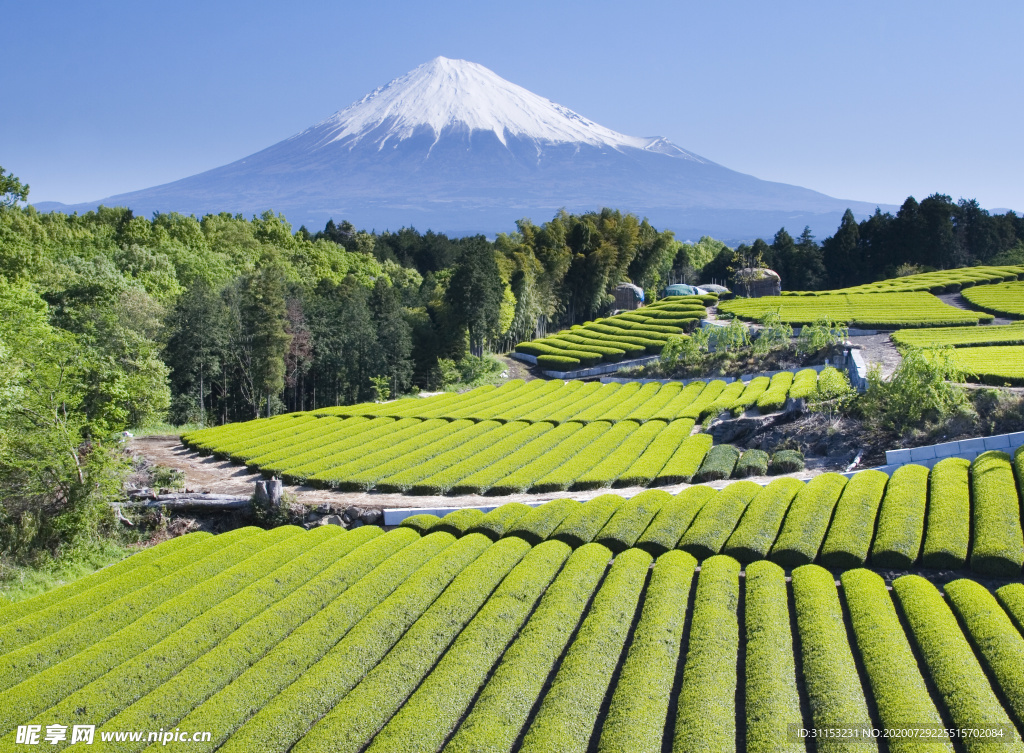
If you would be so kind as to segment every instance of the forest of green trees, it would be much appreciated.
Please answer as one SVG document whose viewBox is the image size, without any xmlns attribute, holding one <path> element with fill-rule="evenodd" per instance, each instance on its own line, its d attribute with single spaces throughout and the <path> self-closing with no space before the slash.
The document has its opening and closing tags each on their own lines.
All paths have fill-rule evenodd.
<svg viewBox="0 0 1024 753">
<path fill-rule="evenodd" d="M 372 233 L 329 221 L 323 231 L 293 230 L 284 217 L 269 211 L 252 219 L 222 213 L 198 218 L 171 213 L 138 218 L 127 208 L 104 208 L 82 215 L 42 214 L 26 204 L 27 186 L 0 168 L 0 550 L 7 552 L 72 542 L 109 518 L 108 500 L 117 492 L 124 469 L 115 450 L 122 431 L 159 422 L 206 424 L 375 399 L 384 389 L 393 396 L 419 389 L 441 389 L 452 380 L 450 364 L 470 364 L 486 352 L 505 352 L 543 327 L 549 331 L 609 312 L 615 284 L 632 280 L 654 298 L 667 282 L 727 279 L 736 257 L 758 258 L 781 273 L 786 289 L 838 287 L 883 278 L 904 265 L 925 268 L 1024 261 L 1024 220 L 1011 213 L 992 216 L 971 202 L 954 203 L 942 195 L 907 201 L 895 217 L 880 213 L 858 224 L 849 212 L 837 232 L 819 245 L 807 230 L 795 240 L 782 228 L 771 243 L 760 240 L 734 250 L 710 238 L 686 244 L 635 216 L 610 209 L 578 215 L 561 212 L 539 227 L 526 218 L 492 240 L 481 236 L 458 238 L 410 229 Z"/>
</svg>

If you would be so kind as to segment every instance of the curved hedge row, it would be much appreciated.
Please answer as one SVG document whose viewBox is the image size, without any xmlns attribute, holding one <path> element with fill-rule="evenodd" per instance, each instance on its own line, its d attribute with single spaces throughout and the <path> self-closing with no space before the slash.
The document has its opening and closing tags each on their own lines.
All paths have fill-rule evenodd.
<svg viewBox="0 0 1024 753">
<path fill-rule="evenodd" d="M 923 538 L 928 492 L 929 469 L 922 466 L 906 465 L 896 470 L 887 484 L 878 519 L 877 531 L 871 553 L 872 564 L 882 568 L 908 569 L 917 561 Z"/>
<path fill-rule="evenodd" d="M 614 690 L 600 736 L 598 751 L 604 753 L 631 751 L 638 753 L 660 753 L 667 722 L 676 666 L 680 653 L 687 608 L 696 561 L 684 552 L 670 551 L 659 557 L 654 564 L 639 621 Z"/>
<path fill-rule="evenodd" d="M 520 750 L 524 753 L 547 753 L 552 750 L 585 752 L 595 728 L 601 707 L 622 653 L 652 560 L 651 556 L 637 549 L 631 549 L 615 558 L 607 577 L 577 635 L 567 652 L 524 738 Z"/>
<path fill-rule="evenodd" d="M 86 721 L 98 725 L 96 745 L 105 750 L 156 752 L 164 746 L 144 740 L 102 741 L 102 737 L 127 730 L 208 730 L 214 739 L 194 745 L 201 751 L 589 751 L 802 751 L 810 745 L 793 731 L 881 727 L 910 734 L 885 741 L 889 751 L 1024 751 L 1019 732 L 1024 725 L 1024 584 L 1013 582 L 993 594 L 981 584 L 961 579 L 940 590 L 918 575 L 896 578 L 891 596 L 881 576 L 858 568 L 837 576 L 815 565 L 797 567 L 789 584 L 781 567 L 763 559 L 746 565 L 724 554 L 705 559 L 695 583 L 696 558 L 673 547 L 704 509 L 729 494 L 695 486 L 674 498 L 658 490 L 627 502 L 608 494 L 582 504 L 567 500 L 529 511 L 516 502 L 485 513 L 467 508 L 434 520 L 424 536 L 408 526 L 383 534 L 378 528 L 251 531 L 174 543 L 99 583 L 89 579 L 20 608 L 16 622 L 75 604 L 120 578 L 224 538 L 193 563 L 182 560 L 172 574 L 188 586 L 172 596 L 158 577 L 125 596 L 153 608 L 133 615 L 129 623 L 38 668 L 26 667 L 20 682 L 2 693 L 3 749 L 17 748 L 15 727 Z M 746 504 L 751 516 L 778 520 L 777 492 L 795 482 L 784 479 Z M 879 747 L 874 739 L 828 736 L 816 737 L 812 749 L 861 751 Z M 95 611 L 16 650 L 51 650 L 55 635 L 97 626 Z M 916 738 L 921 729 L 977 728 L 1002 737 Z"/>
<path fill-rule="evenodd" d="M 1015 732 L 1011 721 L 992 688 L 981 665 L 963 634 L 956 619 L 940 593 L 932 584 L 920 576 L 906 575 L 893 582 L 893 590 L 911 631 L 915 645 L 936 690 L 955 727 L 968 729 L 1001 728 L 1009 731 L 1012 741 L 1004 737 L 992 742 L 978 738 L 968 738 L 963 741 L 968 751 L 987 751 L 996 748 L 1009 751 L 1024 751 L 1019 735 Z"/>
<path fill-rule="evenodd" d="M 783 570 L 773 563 L 763 560 L 747 566 L 745 581 L 745 673 L 746 749 L 747 753 L 803 753 L 806 749 L 802 740 L 792 739 L 790 725 L 803 726 L 796 672 L 786 578 Z"/>
<path fill-rule="evenodd" d="M 806 689 L 815 730 L 863 729 L 873 727 L 863 689 L 856 667 L 833 575 L 819 566 L 805 565 L 793 570 L 792 589 L 799 635 Z M 831 737 L 827 735 L 815 741 L 819 753 L 878 750 L 878 744 L 872 739 L 846 739 L 840 736 Z"/>
<path fill-rule="evenodd" d="M 736 715 L 737 661 L 739 646 L 738 602 L 739 598 L 739 564 L 731 558 L 715 555 L 704 562 L 698 580 L 693 622 L 683 673 L 674 739 L 674 749 L 698 752 L 723 753 L 736 750 Z"/>
<path fill-rule="evenodd" d="M 763 398 L 784 401 L 791 374 L 777 375 L 763 393 L 737 382 L 711 381 L 707 383 L 588 384 L 578 381 L 511 381 L 497 388 L 480 388 L 461 395 L 447 395 L 296 414 L 186 433 L 181 440 L 193 448 L 233 458 L 268 475 L 276 475 L 289 482 L 350 491 L 380 491 L 419 494 L 511 493 L 528 489 L 589 488 L 675 483 L 689 480 L 700 468 L 710 440 L 686 440 L 695 420 L 735 407 L 738 400 L 761 399 L 763 409 L 772 408 Z M 614 424 L 613 436 L 625 438 L 628 427 L 642 426 L 628 441 L 599 443 L 609 452 L 598 458 L 593 429 L 572 437 L 586 423 Z M 762 474 L 763 457 L 753 452 L 743 474 Z M 701 447 L 706 451 L 690 458 L 689 449 Z M 525 474 L 527 465 L 538 473 Z"/>
<path fill-rule="evenodd" d="M 719 491 L 705 486 L 690 487 L 673 496 L 656 489 L 626 499 L 609 493 L 581 505 L 567 498 L 548 504 L 561 510 L 552 530 L 531 535 L 532 542 L 554 537 L 576 546 L 596 539 L 618 551 L 635 545 L 656 556 L 678 546 L 700 559 L 724 552 L 744 563 L 766 558 L 790 568 L 815 562 L 840 570 L 863 566 L 868 560 L 882 568 L 904 570 L 917 566 L 952 570 L 969 564 L 983 574 L 1018 577 L 1022 566 L 1014 558 L 1017 495 L 1010 461 L 1004 452 L 982 454 L 974 463 L 954 458 L 937 463 L 933 472 L 915 464 L 902 467 L 891 479 L 880 471 L 866 470 L 847 477 L 828 472 L 805 482 L 790 478 L 777 479 L 764 487 L 748 481 L 732 482 Z M 481 530 L 486 519 L 507 514 L 500 508 L 485 516 L 461 511 L 441 520 L 432 515 L 412 515 L 401 524 L 423 532 Z M 525 514 L 517 503 L 519 522 L 541 515 L 545 504 Z M 696 435 L 683 441 L 679 451 L 686 456 L 688 441 L 710 442 L 708 435 Z M 667 464 L 665 474 L 687 461 L 693 469 L 699 461 L 685 460 Z M 490 536 L 508 535 L 512 528 L 505 526 Z"/>
<path fill-rule="evenodd" d="M 820 553 L 820 560 L 824 566 L 845 569 L 863 566 L 867 559 L 872 542 L 878 513 L 889 479 L 887 475 L 879 471 L 865 470 L 853 476 L 844 488 L 835 509 L 834 517 Z"/>
<path fill-rule="evenodd" d="M 1015 281 L 999 284 L 976 287 L 963 291 L 962 296 L 979 309 L 1004 316 L 1019 317 L 1024 317 L 1024 282 Z"/>
<path fill-rule="evenodd" d="M 883 579 L 878 575 L 866 570 L 850 570 L 841 577 L 857 652 L 864 667 L 883 728 L 912 733 L 926 724 L 939 729 L 944 726 L 942 718 L 930 696 Z M 938 750 L 952 751 L 954 746 L 947 740 L 916 739 L 912 737 L 894 737 L 889 744 L 890 750 L 900 753 L 931 753 Z"/>
<path fill-rule="evenodd" d="M 611 555 L 607 549 L 596 544 L 588 544 L 574 552 L 545 595 L 523 630 L 503 657 L 464 721 L 445 749 L 449 753 L 466 753 L 482 750 L 510 753 L 529 719 L 533 708 L 550 673 L 564 652 L 604 574 Z"/>
<path fill-rule="evenodd" d="M 968 556 L 971 528 L 970 461 L 959 458 L 947 458 L 934 465 L 929 476 L 929 507 L 926 534 L 922 551 L 922 564 L 926 567 L 938 569 L 963 569 Z"/>
<path fill-rule="evenodd" d="M 669 304 L 655 303 L 630 312 L 626 312 L 559 331 L 548 337 L 517 344 L 514 351 L 538 357 L 538 364 L 552 371 L 569 371 L 594 365 L 601 361 L 612 362 L 660 352 L 670 336 L 682 336 L 683 331 L 690 329 L 706 316 L 706 306 L 698 299 Z M 573 358 L 580 363 L 572 363 Z"/>
<path fill-rule="evenodd" d="M 779 564 L 791 568 L 811 563 L 816 559 L 829 527 L 833 511 L 847 483 L 847 478 L 833 473 L 827 473 L 810 480 L 797 494 L 792 503 L 781 531 L 770 552 L 770 558 Z"/>
<path fill-rule="evenodd" d="M 971 494 L 973 509 L 973 545 L 970 557 L 971 568 L 980 573 L 995 575 L 1018 575 L 1024 563 L 1024 536 L 1021 525 L 1020 504 L 1010 458 L 1006 453 L 991 451 L 978 456 L 971 467 Z"/>
</svg>

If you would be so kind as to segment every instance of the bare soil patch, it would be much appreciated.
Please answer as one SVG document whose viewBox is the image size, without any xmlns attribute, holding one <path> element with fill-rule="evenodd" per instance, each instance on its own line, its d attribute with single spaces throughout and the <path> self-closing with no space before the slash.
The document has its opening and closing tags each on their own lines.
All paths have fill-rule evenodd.
<svg viewBox="0 0 1024 753">
<path fill-rule="evenodd" d="M 535 366 L 515 359 L 508 355 L 502 355 L 497 357 L 505 363 L 509 379 L 521 379 L 525 381 L 537 379 L 549 379 Z"/>
</svg>

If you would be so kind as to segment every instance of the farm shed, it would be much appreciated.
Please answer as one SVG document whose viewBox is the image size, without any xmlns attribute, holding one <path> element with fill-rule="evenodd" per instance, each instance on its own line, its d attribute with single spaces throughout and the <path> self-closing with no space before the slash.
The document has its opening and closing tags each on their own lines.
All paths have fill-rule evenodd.
<svg viewBox="0 0 1024 753">
<path fill-rule="evenodd" d="M 772 270 L 764 268 L 744 268 L 737 271 L 734 276 L 734 286 L 737 293 L 748 298 L 756 298 L 770 296 L 779 296 L 781 292 L 781 277 Z"/>
<path fill-rule="evenodd" d="M 615 288 L 614 294 L 615 302 L 614 307 L 618 310 L 635 310 L 642 306 L 644 302 L 644 293 L 643 289 L 635 285 L 628 283 L 622 283 Z"/>
</svg>

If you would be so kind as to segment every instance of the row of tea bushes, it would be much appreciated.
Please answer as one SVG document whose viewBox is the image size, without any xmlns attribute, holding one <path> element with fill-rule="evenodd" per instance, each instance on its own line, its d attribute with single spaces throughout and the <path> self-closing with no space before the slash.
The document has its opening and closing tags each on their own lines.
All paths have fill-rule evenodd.
<svg viewBox="0 0 1024 753">
<path fill-rule="evenodd" d="M 792 478 L 780 478 L 763 487 L 748 481 L 733 482 L 720 490 L 694 485 L 674 496 L 652 489 L 629 500 L 613 495 L 603 495 L 594 502 L 577 503 L 566 497 L 526 511 L 520 503 L 496 508 L 466 530 L 486 532 L 484 521 L 519 513 L 532 526 L 543 520 L 540 530 L 516 523 L 499 535 L 520 535 L 535 543 L 550 537 L 577 547 L 595 540 L 617 551 L 637 545 L 656 556 L 672 549 L 684 550 L 700 560 L 723 552 L 745 563 L 767 558 L 789 569 L 814 562 L 842 570 L 869 564 L 883 569 L 906 570 L 916 567 L 971 570 L 994 577 L 1018 577 L 1024 564 L 1024 540 L 1016 478 L 1024 478 L 1024 448 L 1014 458 L 993 450 L 970 462 L 954 458 L 943 460 L 932 470 L 916 465 L 903 466 L 891 476 L 870 469 L 848 478 L 831 472 L 804 483 Z M 416 514 L 402 523 L 424 532 L 443 530 L 447 520 L 468 515 L 462 509 L 444 518 Z"/>
</svg>

